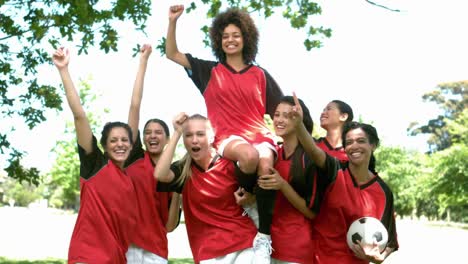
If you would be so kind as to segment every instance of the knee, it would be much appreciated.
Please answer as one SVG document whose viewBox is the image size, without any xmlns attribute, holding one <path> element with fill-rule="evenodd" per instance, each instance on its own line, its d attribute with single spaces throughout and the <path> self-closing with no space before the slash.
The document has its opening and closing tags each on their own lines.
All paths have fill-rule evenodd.
<svg viewBox="0 0 468 264">
<path fill-rule="evenodd" d="M 242 153 L 239 153 L 239 166 L 241 170 L 245 173 L 254 173 L 257 169 L 257 167 L 259 163 L 259 156 L 258 152 L 255 148 L 251 147 L 252 148 L 245 148 Z"/>
</svg>

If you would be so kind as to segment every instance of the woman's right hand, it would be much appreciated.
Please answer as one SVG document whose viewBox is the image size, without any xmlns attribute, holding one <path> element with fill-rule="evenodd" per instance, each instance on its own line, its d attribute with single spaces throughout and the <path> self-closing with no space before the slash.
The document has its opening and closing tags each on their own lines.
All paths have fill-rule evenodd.
<svg viewBox="0 0 468 264">
<path fill-rule="evenodd" d="M 183 123 L 187 120 L 188 116 L 185 112 L 182 112 L 175 116 L 172 123 L 173 123 L 174 131 L 176 131 L 180 133 L 182 133 L 182 129 Z"/>
<path fill-rule="evenodd" d="M 296 128 L 302 124 L 303 117 L 303 113 L 302 108 L 296 95 L 294 91 L 293 93 L 293 97 L 295 105 L 294 105 L 290 114 L 290 117 L 293 122 Z"/>
<path fill-rule="evenodd" d="M 184 10 L 184 5 L 172 5 L 174 6 L 170 6 L 169 11 L 169 20 L 174 21 L 176 21 L 182 14 Z"/>
<path fill-rule="evenodd" d="M 52 59 L 54 64 L 58 69 L 62 69 L 68 67 L 69 61 L 70 61 L 70 57 L 69 50 L 63 47 L 59 47 L 53 54 Z"/>
<path fill-rule="evenodd" d="M 140 48 L 140 59 L 141 61 L 145 61 L 147 62 L 152 52 L 152 46 L 149 44 L 143 44 Z"/>
</svg>

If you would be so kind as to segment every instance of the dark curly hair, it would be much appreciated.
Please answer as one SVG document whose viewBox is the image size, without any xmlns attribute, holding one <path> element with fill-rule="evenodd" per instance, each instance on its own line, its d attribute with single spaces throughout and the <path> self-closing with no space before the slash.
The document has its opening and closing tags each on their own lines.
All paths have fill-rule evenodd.
<svg viewBox="0 0 468 264">
<path fill-rule="evenodd" d="M 224 63 L 226 61 L 226 57 L 222 47 L 222 35 L 225 28 L 230 24 L 237 26 L 241 30 L 244 46 L 242 52 L 244 63 L 249 64 L 254 61 L 258 50 L 258 44 L 259 34 L 257 29 L 253 20 L 247 12 L 238 8 L 230 8 L 225 11 L 218 14 L 214 19 L 210 28 L 209 34 L 210 36 L 212 50 L 214 55 L 219 61 Z"/>
<path fill-rule="evenodd" d="M 350 122 L 345 123 L 342 134 L 342 138 L 343 146 L 346 147 L 346 134 L 350 131 L 356 129 L 362 129 L 365 133 L 370 144 L 374 145 L 375 147 L 379 147 L 380 141 L 376 128 L 371 125 L 354 121 Z M 374 173 L 377 174 L 376 167 L 376 160 L 373 152 L 371 155 L 369 166 L 369 170 Z"/>
</svg>

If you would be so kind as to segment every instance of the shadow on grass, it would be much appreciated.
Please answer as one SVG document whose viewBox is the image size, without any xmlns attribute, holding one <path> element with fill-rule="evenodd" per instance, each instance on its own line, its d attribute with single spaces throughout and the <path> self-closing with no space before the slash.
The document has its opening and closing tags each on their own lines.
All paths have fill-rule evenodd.
<svg viewBox="0 0 468 264">
<path fill-rule="evenodd" d="M 9 259 L 2 257 L 0 257 L 0 264 L 66 264 L 65 260 L 54 259 L 36 260 L 19 260 Z M 187 258 L 183 259 L 169 259 L 169 260 L 168 264 L 192 264 L 194 263 L 193 259 Z"/>
</svg>

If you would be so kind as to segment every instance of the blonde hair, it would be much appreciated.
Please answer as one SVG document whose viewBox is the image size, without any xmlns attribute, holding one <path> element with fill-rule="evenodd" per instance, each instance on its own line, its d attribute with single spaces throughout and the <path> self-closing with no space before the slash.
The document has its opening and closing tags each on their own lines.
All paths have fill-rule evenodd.
<svg viewBox="0 0 468 264">
<path fill-rule="evenodd" d="M 192 174 L 191 166 L 192 164 L 192 158 L 189 154 L 188 151 L 180 160 L 180 164 L 182 164 L 182 171 L 180 177 L 175 181 L 176 186 L 180 186 L 184 184 L 188 178 L 190 178 Z M 199 120 L 206 121 L 207 135 L 210 145 L 212 144 L 214 136 L 214 134 L 209 121 L 205 116 L 199 114 L 195 114 L 187 118 L 187 121 L 194 120 Z"/>
</svg>

